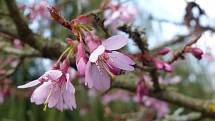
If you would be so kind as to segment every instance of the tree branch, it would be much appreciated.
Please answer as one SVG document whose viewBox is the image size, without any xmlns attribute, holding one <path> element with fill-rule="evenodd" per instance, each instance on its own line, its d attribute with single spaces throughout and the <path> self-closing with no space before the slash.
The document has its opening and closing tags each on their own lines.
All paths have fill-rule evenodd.
<svg viewBox="0 0 215 121">
<path fill-rule="evenodd" d="M 214 102 L 211 102 L 206 100 L 202 100 L 190 97 L 180 93 L 174 90 L 167 88 L 164 89 L 159 92 L 152 91 L 155 90 L 151 86 L 149 96 L 154 97 L 161 100 L 177 105 L 183 107 L 185 107 L 194 111 L 200 112 L 206 117 L 215 118 L 215 113 L 211 108 L 212 105 L 214 105 Z M 120 76 L 113 80 L 112 85 L 113 88 L 119 88 L 127 90 L 135 93 L 136 89 L 137 81 L 137 76 L 135 79 L 135 76 L 130 74 L 131 75 L 124 76 Z"/>
<path fill-rule="evenodd" d="M 12 20 L 13 20 L 16 26 L 17 30 L 20 40 L 34 48 L 40 51 L 43 56 L 46 57 L 51 58 L 56 58 L 60 56 L 61 52 L 63 52 L 64 49 L 66 45 L 63 43 L 56 40 L 48 41 L 50 40 L 45 39 L 38 35 L 36 35 L 32 32 L 28 26 L 28 24 L 26 20 L 21 14 L 19 10 L 15 0 L 5 0 L 7 6 Z M 54 57 L 53 56 L 54 54 Z"/>
</svg>

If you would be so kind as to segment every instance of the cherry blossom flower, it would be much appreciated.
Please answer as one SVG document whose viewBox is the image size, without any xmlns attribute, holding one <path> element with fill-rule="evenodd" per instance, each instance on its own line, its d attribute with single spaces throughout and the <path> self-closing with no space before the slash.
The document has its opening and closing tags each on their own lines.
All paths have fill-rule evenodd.
<svg viewBox="0 0 215 121">
<path fill-rule="evenodd" d="M 157 118 L 162 118 L 164 116 L 169 112 L 169 108 L 168 104 L 164 102 L 154 98 L 146 96 L 144 96 L 143 101 L 145 105 L 146 106 L 151 108 L 155 110 L 157 114 Z"/>
<path fill-rule="evenodd" d="M 24 85 L 18 86 L 18 88 L 27 88 L 41 84 L 40 86 L 35 89 L 31 97 L 31 102 L 36 104 L 39 105 L 44 103 L 45 104 L 45 108 L 44 109 L 48 106 L 49 108 L 53 108 L 54 107 L 62 111 L 65 109 L 69 109 L 72 110 L 76 108 L 75 93 L 75 89 L 70 80 L 74 78 L 74 73 L 69 67 L 69 65 L 68 60 L 64 60 L 64 61 L 60 66 L 60 68 L 55 70 L 51 70 L 47 72 L 39 78 Z"/>
<path fill-rule="evenodd" d="M 104 15 L 106 19 L 104 23 L 105 26 L 111 25 L 111 27 L 113 30 L 113 31 L 117 29 L 117 27 L 119 27 L 121 25 L 126 23 L 127 24 L 132 23 L 134 21 L 137 14 L 137 9 L 135 7 L 123 4 L 113 4 L 111 3 L 108 8 L 104 13 Z"/>
<path fill-rule="evenodd" d="M 116 72 L 119 69 L 130 71 L 133 71 L 134 69 L 133 65 L 136 63 L 127 56 L 119 52 L 115 51 L 121 48 L 127 44 L 128 40 L 127 38 L 122 35 L 115 35 L 101 42 L 103 43 L 100 45 L 90 54 L 89 61 L 87 62 L 85 74 L 85 84 L 90 88 L 94 87 L 98 90 L 105 90 L 109 88 L 110 86 L 110 76 L 113 76 L 115 71 Z"/>
<path fill-rule="evenodd" d="M 47 9 L 47 5 L 48 5 L 47 1 L 43 0 L 41 2 L 37 4 L 32 7 L 32 10 L 29 16 L 31 20 L 33 20 L 40 16 L 46 18 L 48 18 L 49 15 Z"/>
<path fill-rule="evenodd" d="M 115 91 L 111 93 L 107 94 L 102 97 L 102 100 L 103 104 L 107 104 L 113 101 L 114 101 L 129 102 L 130 98 L 130 94 L 129 96 L 128 92 L 122 90 L 119 90 Z"/>
</svg>

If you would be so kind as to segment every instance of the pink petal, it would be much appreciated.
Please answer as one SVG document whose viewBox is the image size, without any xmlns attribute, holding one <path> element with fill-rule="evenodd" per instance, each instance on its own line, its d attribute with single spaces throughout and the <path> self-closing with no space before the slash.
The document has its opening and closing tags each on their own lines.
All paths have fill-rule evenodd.
<svg viewBox="0 0 215 121">
<path fill-rule="evenodd" d="M 80 58 L 80 60 L 76 63 L 77 69 L 79 73 L 80 76 L 84 76 L 85 75 L 86 63 L 85 59 L 84 58 Z"/>
<path fill-rule="evenodd" d="M 102 44 L 105 48 L 107 50 L 116 50 L 121 48 L 125 46 L 128 42 L 128 38 L 122 35 L 117 35 L 113 36 L 103 41 Z"/>
<path fill-rule="evenodd" d="M 77 109 L 76 100 L 75 102 L 74 88 L 72 84 L 70 83 L 72 82 L 68 82 L 67 85 L 68 85 L 68 89 L 64 90 L 63 94 L 63 98 L 65 105 L 64 103 L 65 107 L 65 108 L 69 108 L 71 110 L 75 109 L 76 107 Z"/>
<path fill-rule="evenodd" d="M 104 53 L 105 49 L 105 47 L 101 45 L 99 46 L 98 47 L 98 48 L 93 51 L 90 56 L 89 59 L 91 62 L 96 62 L 97 61 L 99 56 Z"/>
<path fill-rule="evenodd" d="M 98 90 L 106 90 L 110 88 L 110 77 L 107 72 L 101 65 L 103 63 L 99 63 L 99 67 L 96 66 L 96 64 L 92 64 L 91 67 L 90 76 L 93 81 L 93 86 Z"/>
<path fill-rule="evenodd" d="M 47 98 L 48 94 L 50 93 L 51 85 L 51 81 L 47 81 L 49 82 L 45 82 L 41 85 L 35 89 L 31 97 L 31 102 L 33 102 L 38 105 L 43 104 Z"/>
<path fill-rule="evenodd" d="M 70 78 L 70 75 L 68 74 L 66 74 L 67 81 L 66 84 L 66 91 L 68 91 L 74 94 L 75 93 L 75 89 L 71 82 L 69 78 Z"/>
<path fill-rule="evenodd" d="M 17 87 L 20 88 L 27 88 L 35 86 L 39 84 L 40 83 L 42 83 L 38 80 L 33 80 L 35 81 L 32 81 L 20 86 Z"/>
<path fill-rule="evenodd" d="M 58 98 L 59 98 L 58 104 L 57 102 L 56 108 L 62 112 L 64 108 L 64 104 L 63 101 L 64 103 L 63 99 L 62 92 Z"/>
<path fill-rule="evenodd" d="M 135 65 L 135 62 L 129 57 L 128 56 L 116 51 L 112 51 L 112 53 L 108 55 L 112 55 L 110 56 L 114 58 L 116 57 L 121 58 L 119 59 L 123 60 L 124 63 L 127 63 L 131 65 Z"/>
<path fill-rule="evenodd" d="M 60 93 L 61 95 L 60 90 L 60 88 L 56 86 L 55 88 L 54 86 L 50 96 L 48 100 L 48 107 L 51 108 L 55 106 L 56 106 L 57 102 L 58 104 Z"/>
<path fill-rule="evenodd" d="M 47 77 L 51 80 L 56 80 L 62 76 L 62 72 L 58 70 L 50 70 L 47 72 L 42 76 L 40 77 Z"/>
<path fill-rule="evenodd" d="M 94 87 L 93 86 L 93 79 L 91 78 L 91 74 L 90 76 L 92 70 L 91 69 L 91 63 L 89 60 L 86 66 L 85 77 L 85 85 L 86 85 L 90 88 Z"/>
<path fill-rule="evenodd" d="M 119 68 L 124 70 L 133 71 L 134 69 L 134 67 L 130 65 L 132 65 L 135 63 L 128 57 L 127 56 L 115 51 L 111 52 L 113 53 L 109 53 L 109 58 L 110 56 L 109 63 L 111 63 L 114 67 Z"/>
</svg>

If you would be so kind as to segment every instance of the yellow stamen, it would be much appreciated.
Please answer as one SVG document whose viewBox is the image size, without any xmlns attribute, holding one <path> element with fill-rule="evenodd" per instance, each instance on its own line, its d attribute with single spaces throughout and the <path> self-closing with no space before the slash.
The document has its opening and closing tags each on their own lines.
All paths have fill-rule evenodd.
<svg viewBox="0 0 215 121">
<path fill-rule="evenodd" d="M 46 111 L 48 105 L 48 101 L 52 93 L 52 89 L 53 89 L 52 87 L 44 103 L 44 106 L 43 111 Z"/>
</svg>

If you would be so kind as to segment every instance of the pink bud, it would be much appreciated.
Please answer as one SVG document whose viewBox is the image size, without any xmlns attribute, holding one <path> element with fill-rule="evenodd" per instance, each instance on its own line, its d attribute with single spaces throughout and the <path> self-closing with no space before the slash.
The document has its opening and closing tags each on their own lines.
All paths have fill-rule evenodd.
<svg viewBox="0 0 215 121">
<path fill-rule="evenodd" d="M 154 58 L 154 63 L 156 68 L 160 70 L 162 70 L 164 66 L 163 67 L 163 62 L 159 60 L 155 59 Z"/>
<path fill-rule="evenodd" d="M 167 72 L 172 72 L 173 71 L 173 67 L 169 64 L 167 63 L 163 63 L 164 65 L 164 70 Z"/>
<path fill-rule="evenodd" d="M 194 56 L 198 59 L 200 60 L 202 58 L 203 52 L 200 48 L 193 48 L 192 47 L 191 52 L 193 55 Z"/>
<path fill-rule="evenodd" d="M 143 77 L 142 80 L 141 78 L 137 85 L 136 92 L 136 98 L 137 102 L 140 102 L 138 103 L 142 102 L 142 98 L 143 96 L 148 94 L 148 89 L 146 85 L 145 86 L 145 81 Z"/>
<path fill-rule="evenodd" d="M 160 49 L 157 53 L 157 55 L 165 55 L 169 53 L 170 51 L 170 49 L 168 48 L 164 48 Z"/>
<path fill-rule="evenodd" d="M 86 55 L 86 54 L 82 43 L 79 43 L 77 47 L 76 60 L 76 64 L 78 71 L 80 75 L 80 76 L 84 76 L 85 72 L 86 62 L 87 64 Z"/>
</svg>

